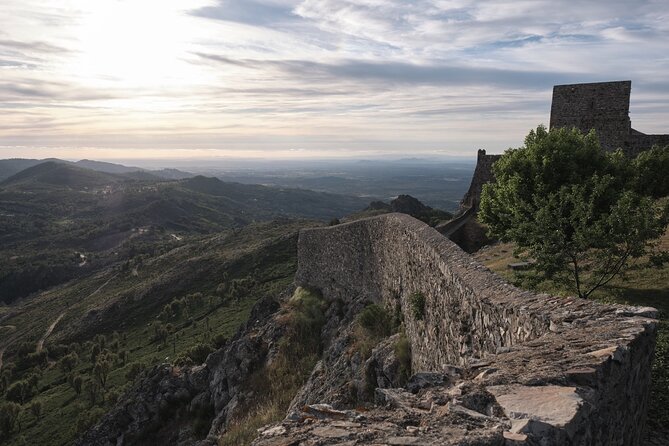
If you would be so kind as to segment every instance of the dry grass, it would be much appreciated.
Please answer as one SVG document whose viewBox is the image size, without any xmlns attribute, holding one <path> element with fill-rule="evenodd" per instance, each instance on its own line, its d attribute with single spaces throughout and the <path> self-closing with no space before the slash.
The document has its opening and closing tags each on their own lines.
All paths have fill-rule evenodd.
<svg viewBox="0 0 669 446">
<path fill-rule="evenodd" d="M 279 351 L 273 361 L 250 377 L 246 387 L 253 390 L 255 396 L 245 403 L 240 410 L 241 415 L 232 423 L 218 441 L 219 446 L 240 446 L 249 444 L 257 437 L 259 427 L 279 421 L 284 417 L 290 403 L 298 391 L 308 378 L 320 355 L 320 331 L 325 321 L 324 315 L 325 305 L 321 297 L 305 289 L 298 288 L 283 310 L 284 312 L 280 317 L 287 327 L 286 333 L 280 342 Z"/>
</svg>

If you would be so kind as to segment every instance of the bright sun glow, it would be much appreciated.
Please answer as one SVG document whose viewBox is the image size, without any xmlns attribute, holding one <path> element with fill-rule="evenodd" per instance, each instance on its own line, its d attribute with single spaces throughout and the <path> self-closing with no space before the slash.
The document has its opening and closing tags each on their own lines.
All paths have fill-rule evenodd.
<svg viewBox="0 0 669 446">
<path fill-rule="evenodd" d="M 189 46 L 198 37 L 198 28 L 194 19 L 185 13 L 184 2 L 169 0 L 104 0 L 92 2 L 88 1 L 81 4 L 82 12 L 81 23 L 77 33 L 77 39 L 81 45 L 79 56 L 74 60 L 72 70 L 80 75 L 84 81 L 122 85 L 126 88 L 167 87 L 190 85 L 203 80 L 201 71 L 195 66 L 186 62 Z M 198 6 L 189 1 L 188 8 Z"/>
</svg>

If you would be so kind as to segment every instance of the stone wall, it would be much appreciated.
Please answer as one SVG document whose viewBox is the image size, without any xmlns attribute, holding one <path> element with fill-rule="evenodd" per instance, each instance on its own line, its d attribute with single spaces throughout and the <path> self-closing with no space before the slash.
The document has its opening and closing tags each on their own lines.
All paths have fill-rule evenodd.
<svg viewBox="0 0 669 446">
<path fill-rule="evenodd" d="M 631 81 L 617 81 L 615 82 L 589 83 L 554 86 L 550 122 L 550 128 L 569 127 L 575 127 L 585 133 L 595 128 L 602 146 L 606 150 L 611 151 L 621 148 L 629 156 L 636 156 L 639 152 L 647 150 L 656 144 L 669 145 L 669 135 L 647 135 L 632 129 L 629 114 L 631 87 Z"/>
<path fill-rule="evenodd" d="M 629 117 L 629 110 L 631 87 L 631 81 L 620 81 L 616 82 L 592 83 L 554 86 L 550 122 L 550 128 L 567 127 L 575 127 L 585 133 L 594 128 L 597 132 L 603 147 L 607 150 L 614 150 L 619 147 L 624 147 L 629 137 L 631 129 L 631 123 Z"/>
<path fill-rule="evenodd" d="M 411 344 L 413 371 L 441 372 L 453 363 L 467 368 L 487 366 L 474 381 L 492 394 L 514 424 L 514 432 L 538 436 L 545 445 L 570 444 L 614 445 L 638 444 L 644 424 L 656 327 L 653 310 L 604 305 L 574 298 L 561 298 L 522 291 L 510 285 L 471 258 L 435 230 L 407 215 L 389 214 L 327 228 L 305 230 L 300 233 L 297 284 L 320 289 L 326 299 L 350 302 L 363 298 L 392 307 L 400 305 L 407 335 Z M 418 317 L 412 304 L 416 292 L 425 297 L 424 311 Z M 558 419 L 552 415 L 552 405 L 564 408 Z"/>
<path fill-rule="evenodd" d="M 633 156 L 637 155 L 641 152 L 649 149 L 654 146 L 664 147 L 669 146 L 669 135 L 653 134 L 650 135 L 642 133 L 632 129 L 630 142 L 628 144 L 627 152 Z"/>
<path fill-rule="evenodd" d="M 473 208 L 476 212 L 479 206 L 482 189 L 484 184 L 494 181 L 494 176 L 492 170 L 492 166 L 502 155 L 487 155 L 485 150 L 479 149 L 477 155 L 477 164 L 468 190 L 461 201 L 461 206 L 464 208 Z"/>
</svg>

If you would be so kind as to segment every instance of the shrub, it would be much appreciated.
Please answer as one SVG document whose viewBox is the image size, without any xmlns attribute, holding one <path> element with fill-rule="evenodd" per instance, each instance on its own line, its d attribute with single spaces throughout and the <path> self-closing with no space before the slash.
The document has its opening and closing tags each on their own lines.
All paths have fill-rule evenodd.
<svg viewBox="0 0 669 446">
<path fill-rule="evenodd" d="M 411 375 L 412 370 L 411 363 L 411 350 L 409 342 L 405 332 L 402 331 L 398 340 L 394 346 L 394 353 L 400 364 L 400 380 L 402 386 L 407 383 Z"/>
<path fill-rule="evenodd" d="M 25 404 L 33 395 L 33 386 L 26 380 L 21 380 L 12 384 L 8 389 L 6 395 L 7 400 L 21 404 Z"/>
<path fill-rule="evenodd" d="M 101 387 L 98 381 L 94 379 L 90 379 L 86 381 L 85 390 L 90 402 L 91 406 L 94 406 L 98 400 L 99 396 L 101 396 Z"/>
<path fill-rule="evenodd" d="M 178 364 L 186 364 L 189 358 L 193 364 L 200 364 L 204 363 L 207 357 L 214 349 L 208 344 L 200 343 L 190 348 L 180 355 L 175 362 Z"/>
<path fill-rule="evenodd" d="M 73 389 L 77 395 L 80 395 L 82 390 L 83 382 L 83 378 L 79 375 L 69 375 L 68 378 L 68 382 Z"/>
<path fill-rule="evenodd" d="M 325 304 L 319 293 L 300 287 L 298 287 L 288 303 L 288 308 L 290 316 L 290 328 L 292 332 L 288 335 L 297 340 L 303 339 L 307 342 L 320 338 L 320 329 L 325 322 L 325 318 L 324 314 Z"/>
<path fill-rule="evenodd" d="M 5 436 L 9 436 L 14 429 L 19 423 L 20 406 L 17 404 L 12 402 L 8 402 L 0 405 L 0 430 Z"/>
<path fill-rule="evenodd" d="M 60 367 L 64 373 L 69 373 L 77 366 L 79 359 L 78 355 L 74 351 L 64 356 L 60 359 L 58 363 Z"/>
<path fill-rule="evenodd" d="M 393 319 L 385 308 L 377 304 L 370 304 L 359 313 L 357 320 L 361 327 L 368 331 L 375 337 L 382 338 L 389 336 L 395 330 Z"/>
<path fill-rule="evenodd" d="M 354 336 L 354 350 L 359 352 L 364 358 L 368 358 L 371 354 L 373 348 L 384 338 L 388 337 L 398 329 L 394 323 L 394 319 L 390 313 L 383 307 L 377 304 L 370 304 L 361 311 L 357 316 L 353 334 Z"/>
<path fill-rule="evenodd" d="M 221 348 L 227 343 L 228 339 L 222 334 L 217 334 L 212 341 L 212 345 L 214 349 L 219 349 Z"/>
<path fill-rule="evenodd" d="M 415 292 L 409 296 L 409 304 L 413 315 L 416 320 L 423 320 L 425 313 L 425 309 L 426 299 L 423 293 L 419 292 Z"/>
<path fill-rule="evenodd" d="M 146 365 L 142 363 L 138 362 L 133 362 L 127 367 L 128 369 L 125 374 L 126 379 L 127 379 L 131 381 L 135 379 L 146 367 Z"/>
<path fill-rule="evenodd" d="M 49 345 L 49 354 L 52 358 L 57 359 L 61 358 L 68 354 L 71 350 L 69 346 L 61 344 L 53 344 Z"/>
<path fill-rule="evenodd" d="M 43 404 L 40 400 L 36 400 L 31 403 L 29 407 L 30 411 L 36 419 L 42 418 L 41 417 L 43 408 Z"/>
</svg>

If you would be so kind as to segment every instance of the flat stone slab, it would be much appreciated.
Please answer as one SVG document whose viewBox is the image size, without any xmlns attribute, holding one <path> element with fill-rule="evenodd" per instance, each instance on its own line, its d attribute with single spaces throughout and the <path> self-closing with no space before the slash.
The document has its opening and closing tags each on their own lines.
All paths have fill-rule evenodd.
<svg viewBox="0 0 669 446">
<path fill-rule="evenodd" d="M 511 385 L 509 386 L 491 386 L 486 389 L 495 396 L 497 401 L 509 419 L 542 421 L 555 427 L 564 427 L 574 419 L 580 410 L 583 400 L 576 392 L 576 388 L 572 387 L 552 386 L 533 386 Z"/>
</svg>

